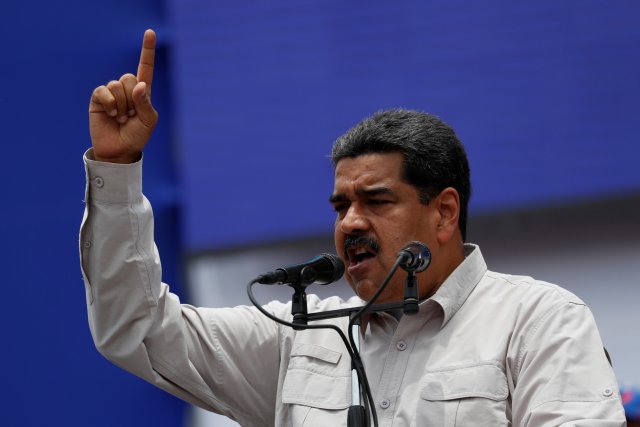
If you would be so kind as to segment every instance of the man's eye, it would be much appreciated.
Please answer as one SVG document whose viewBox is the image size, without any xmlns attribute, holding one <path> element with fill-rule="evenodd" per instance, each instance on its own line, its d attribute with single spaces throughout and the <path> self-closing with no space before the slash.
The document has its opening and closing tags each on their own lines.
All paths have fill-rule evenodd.
<svg viewBox="0 0 640 427">
<path fill-rule="evenodd" d="M 373 205 L 382 205 L 391 203 L 391 201 L 387 200 L 371 200 L 369 203 Z"/>
<path fill-rule="evenodd" d="M 349 207 L 345 204 L 335 204 L 337 205 L 333 205 L 334 210 L 339 213 L 344 211 Z"/>
</svg>

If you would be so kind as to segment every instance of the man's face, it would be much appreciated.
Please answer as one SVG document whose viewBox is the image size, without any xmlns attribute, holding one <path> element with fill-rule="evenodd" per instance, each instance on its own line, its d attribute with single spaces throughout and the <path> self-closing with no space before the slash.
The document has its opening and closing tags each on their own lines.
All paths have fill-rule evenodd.
<svg viewBox="0 0 640 427">
<path fill-rule="evenodd" d="M 337 213 L 334 238 L 337 252 L 345 263 L 347 280 L 358 296 L 367 301 L 374 294 L 393 265 L 400 250 L 409 242 L 417 240 L 427 244 L 433 253 L 436 245 L 435 230 L 437 220 L 431 203 L 427 205 L 421 203 L 416 188 L 402 180 L 403 158 L 402 153 L 376 153 L 341 159 L 335 169 L 334 191 L 330 199 Z M 405 274 L 401 268 L 394 276 L 377 302 L 402 301 Z M 418 281 L 424 280 L 423 273 L 418 276 Z"/>
</svg>

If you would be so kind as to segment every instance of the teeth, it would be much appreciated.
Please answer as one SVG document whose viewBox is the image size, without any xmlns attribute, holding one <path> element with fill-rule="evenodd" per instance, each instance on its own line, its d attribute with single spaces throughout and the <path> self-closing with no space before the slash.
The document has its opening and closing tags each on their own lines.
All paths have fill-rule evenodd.
<svg viewBox="0 0 640 427">
<path fill-rule="evenodd" d="M 367 253 L 366 249 L 362 248 L 355 250 L 355 255 L 360 255 L 365 254 Z"/>
</svg>

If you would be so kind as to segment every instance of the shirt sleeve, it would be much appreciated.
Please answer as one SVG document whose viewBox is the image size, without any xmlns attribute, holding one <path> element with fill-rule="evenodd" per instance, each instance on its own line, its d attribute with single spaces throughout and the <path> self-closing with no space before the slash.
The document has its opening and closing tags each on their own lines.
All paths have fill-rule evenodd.
<svg viewBox="0 0 640 427">
<path fill-rule="evenodd" d="M 518 373 L 513 394 L 513 425 L 531 427 L 562 426 L 617 427 L 627 425 L 614 373 L 608 361 L 593 317 L 587 306 L 580 301 L 562 301 L 547 310 L 531 329 L 520 353 L 515 371 Z"/>
<path fill-rule="evenodd" d="M 86 290 L 89 324 L 96 347 L 110 361 L 178 397 L 206 409 L 229 416 L 244 425 L 273 425 L 279 365 L 279 327 L 252 307 L 240 307 L 229 309 L 205 309 L 182 304 L 161 280 L 161 264 L 153 237 L 153 218 L 151 206 L 142 193 L 142 160 L 133 164 L 113 164 L 93 161 L 90 149 L 85 155 L 87 183 L 85 198 L 85 211 L 80 232 L 80 249 L 81 267 Z M 286 307 L 278 302 L 265 307 L 280 318 L 286 316 Z"/>
</svg>

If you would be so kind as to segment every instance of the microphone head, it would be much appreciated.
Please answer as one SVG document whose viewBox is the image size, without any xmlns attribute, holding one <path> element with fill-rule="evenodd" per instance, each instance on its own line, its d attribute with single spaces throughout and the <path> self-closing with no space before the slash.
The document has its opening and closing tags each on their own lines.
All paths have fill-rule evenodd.
<svg viewBox="0 0 640 427">
<path fill-rule="evenodd" d="M 315 282 L 315 283 L 327 285 L 341 278 L 345 269 L 343 261 L 336 255 L 332 254 L 321 254 L 299 264 L 290 266 L 277 268 L 276 270 L 258 276 L 255 280 L 257 283 L 266 284 L 308 285 Z"/>
<path fill-rule="evenodd" d="M 338 280 L 343 276 L 345 269 L 344 263 L 337 255 L 333 254 L 323 253 L 318 256 L 318 261 L 312 266 L 316 272 L 316 276 L 314 282 L 325 285 L 332 283 Z"/>
<path fill-rule="evenodd" d="M 421 272 L 427 269 L 431 261 L 431 253 L 428 247 L 420 241 L 413 241 L 407 245 L 399 252 L 398 256 L 401 260 L 400 265 L 405 271 L 417 273 Z"/>
</svg>

